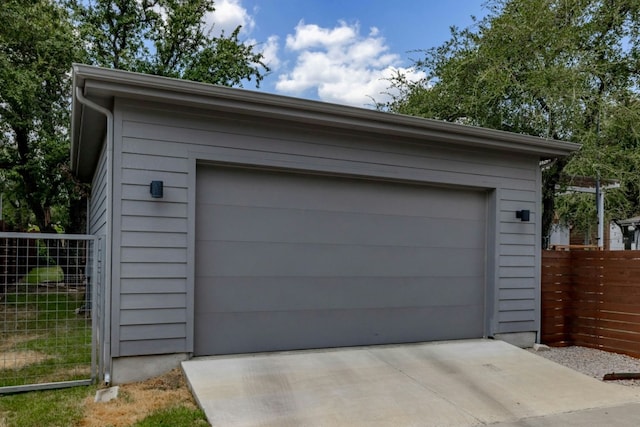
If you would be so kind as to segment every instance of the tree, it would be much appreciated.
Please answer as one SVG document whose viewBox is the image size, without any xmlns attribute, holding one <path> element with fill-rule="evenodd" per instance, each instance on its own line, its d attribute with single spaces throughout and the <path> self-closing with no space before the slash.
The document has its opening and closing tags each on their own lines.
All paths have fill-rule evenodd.
<svg viewBox="0 0 640 427">
<path fill-rule="evenodd" d="M 0 76 L 0 175 L 4 204 L 10 203 L 20 217 L 8 218 L 20 228 L 26 228 L 27 223 L 34 222 L 42 229 L 48 229 L 51 224 L 51 207 L 58 204 L 66 204 L 73 182 L 66 166 L 68 159 L 69 77 L 70 64 L 76 57 L 75 39 L 64 9 L 48 0 L 6 0 L 0 10 Z M 25 206 L 31 213 L 24 214 Z"/>
<path fill-rule="evenodd" d="M 236 28 L 228 37 L 223 34 L 216 37 L 211 35 L 213 28 L 205 28 L 205 15 L 215 11 L 213 0 L 71 0 L 69 4 L 81 37 L 88 47 L 86 61 L 94 65 L 223 85 L 242 85 L 244 81 L 255 80 L 257 87 L 269 68 L 263 63 L 263 55 L 255 51 L 255 46 L 242 44 L 239 39 L 240 27 Z"/>
<path fill-rule="evenodd" d="M 556 187 L 564 173 L 622 179 L 631 198 L 638 199 L 638 184 L 632 184 L 630 179 L 637 155 L 632 147 L 638 147 L 638 122 L 633 120 L 640 112 L 637 95 L 640 61 L 640 3 L 634 0 L 493 0 L 488 3 L 489 15 L 472 27 L 462 30 L 452 28 L 451 39 L 441 46 L 423 51 L 424 57 L 416 62 L 415 66 L 425 71 L 428 77 L 418 82 L 411 82 L 399 75 L 391 82 L 400 95 L 384 107 L 393 112 L 416 115 L 533 135 L 582 143 L 584 149 L 569 159 L 553 159 L 545 164 L 543 175 L 543 237 L 548 234 L 554 216 Z M 639 207 L 637 203 L 616 207 L 621 215 Z M 625 157 L 624 170 L 616 162 Z"/>
<path fill-rule="evenodd" d="M 30 223 L 45 231 L 52 231 L 52 222 L 60 222 L 67 231 L 84 233 L 83 218 L 88 190 L 86 185 L 75 180 L 69 169 L 70 70 L 72 62 L 83 62 L 108 67 L 227 85 L 239 85 L 254 80 L 257 86 L 268 70 L 262 61 L 262 54 L 255 52 L 255 47 L 241 43 L 239 39 L 240 26 L 228 36 L 212 37 L 205 27 L 204 15 L 214 11 L 213 2 L 208 0 L 4 0 L 0 11 L 0 144 L 0 182 L 5 208 L 5 220 L 19 229 L 26 229 Z"/>
</svg>

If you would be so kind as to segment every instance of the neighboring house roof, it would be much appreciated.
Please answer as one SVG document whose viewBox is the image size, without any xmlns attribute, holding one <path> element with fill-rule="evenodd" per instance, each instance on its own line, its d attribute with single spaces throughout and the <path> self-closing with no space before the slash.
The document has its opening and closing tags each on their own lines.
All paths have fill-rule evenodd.
<svg viewBox="0 0 640 427">
<path fill-rule="evenodd" d="M 595 193 L 598 186 L 598 179 L 594 177 L 580 176 L 575 175 L 573 176 L 562 174 L 560 179 L 560 183 L 556 186 L 556 190 L 562 190 L 569 192 Z M 620 180 L 600 178 L 599 182 L 600 190 L 605 191 L 620 188 Z"/>
<path fill-rule="evenodd" d="M 578 187 L 591 188 L 595 188 L 597 185 L 597 178 L 589 176 L 569 175 L 562 174 L 561 179 L 561 183 L 567 186 Z M 619 180 L 613 179 L 608 179 L 602 178 L 599 180 L 602 187 L 610 187 L 615 188 L 619 187 Z"/>
<path fill-rule="evenodd" d="M 637 217 L 634 217 L 622 220 L 616 221 L 616 225 L 617 224 L 621 226 L 632 226 L 630 225 L 636 226 L 640 224 L 640 216 L 635 216 Z"/>
<path fill-rule="evenodd" d="M 73 68 L 73 87 L 81 90 L 84 96 L 109 109 L 115 96 L 168 103 L 172 105 L 225 111 L 265 118 L 291 121 L 301 124 L 343 130 L 347 132 L 359 132 L 411 139 L 418 143 L 428 143 L 441 142 L 453 145 L 468 146 L 518 153 L 529 153 L 543 158 L 564 156 L 581 148 L 578 144 L 489 129 L 347 106 L 289 97 L 248 90 L 143 74 L 76 64 Z M 105 129 L 105 118 L 92 109 L 83 107 L 74 96 L 72 111 L 72 142 L 71 151 L 72 169 L 80 178 L 89 179 L 96 164 Z"/>
</svg>

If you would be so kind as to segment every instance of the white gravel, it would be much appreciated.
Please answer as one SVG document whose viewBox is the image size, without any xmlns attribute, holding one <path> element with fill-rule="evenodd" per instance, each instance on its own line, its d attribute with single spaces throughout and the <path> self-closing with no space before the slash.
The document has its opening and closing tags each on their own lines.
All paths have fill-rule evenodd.
<svg viewBox="0 0 640 427">
<path fill-rule="evenodd" d="M 605 374 L 612 373 L 640 373 L 640 359 L 620 354 L 594 349 L 583 347 L 574 346 L 570 347 L 551 347 L 547 350 L 536 351 L 530 348 L 531 352 L 590 376 L 601 380 Z M 612 382 L 623 385 L 640 387 L 640 380 L 617 380 Z"/>
</svg>

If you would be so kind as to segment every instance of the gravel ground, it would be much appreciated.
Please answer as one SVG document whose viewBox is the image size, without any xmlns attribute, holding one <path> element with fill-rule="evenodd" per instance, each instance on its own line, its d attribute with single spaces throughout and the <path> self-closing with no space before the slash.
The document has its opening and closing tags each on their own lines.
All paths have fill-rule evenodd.
<svg viewBox="0 0 640 427">
<path fill-rule="evenodd" d="M 601 380 L 605 374 L 612 373 L 640 373 L 640 359 L 620 354 L 594 349 L 583 347 L 574 346 L 572 347 L 551 347 L 547 350 L 536 351 L 530 348 L 531 352 L 590 376 Z M 613 382 L 622 385 L 640 387 L 640 380 L 618 380 Z"/>
</svg>

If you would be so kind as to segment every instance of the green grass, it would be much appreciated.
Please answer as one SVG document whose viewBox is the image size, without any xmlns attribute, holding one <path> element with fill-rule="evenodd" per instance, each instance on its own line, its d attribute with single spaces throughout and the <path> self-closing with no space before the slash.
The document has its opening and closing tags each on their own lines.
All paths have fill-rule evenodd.
<svg viewBox="0 0 640 427">
<path fill-rule="evenodd" d="M 95 395 L 98 386 L 90 386 L 55 390 L 37 391 L 10 395 L 0 396 L 0 426 L 27 427 L 57 427 L 78 425 L 84 416 L 83 402 L 87 397 Z M 188 408 L 184 406 L 177 406 L 153 412 L 144 419 L 134 424 L 135 427 L 175 427 L 208 426 L 205 415 L 201 410 Z"/>
<path fill-rule="evenodd" d="M 144 419 L 134 424 L 133 427 L 179 427 L 202 426 L 207 426 L 209 425 L 204 414 L 204 412 L 198 409 L 192 409 L 180 406 L 157 411 L 151 414 Z"/>
<path fill-rule="evenodd" d="M 28 273 L 23 279 L 24 283 L 32 284 L 36 284 L 50 282 L 62 282 L 64 279 L 64 272 L 60 266 L 52 266 L 48 267 L 44 267 L 34 268 L 28 272 Z"/>
<path fill-rule="evenodd" d="M 95 385 L 88 387 L 78 387 L 56 390 L 36 391 L 11 395 L 0 396 L 0 425 L 19 427 L 56 427 L 77 425 L 83 417 L 83 402 L 85 398 L 94 394 L 97 388 Z"/>
<path fill-rule="evenodd" d="M 90 377 L 91 347 L 91 327 L 90 320 L 76 314 L 75 310 L 84 304 L 83 294 L 52 291 L 23 283 L 17 292 L 8 293 L 0 305 L 0 346 L 4 345 L 0 353 L 30 354 L 38 356 L 31 363 L 0 370 L 0 386 L 12 386 L 28 384 L 86 379 Z M 54 390 L 33 391 L 8 395 L 0 395 L 0 426 L 30 427 L 34 426 L 45 427 L 78 425 L 84 416 L 84 402 L 87 397 L 95 395 L 98 386 L 81 386 Z M 162 426 L 182 427 L 193 426 L 209 426 L 202 411 L 182 406 L 177 406 L 151 413 L 143 420 L 134 425 L 139 427 Z M 48 280 L 54 281 L 59 275 L 55 268 L 31 270 L 25 282 Z M 125 393 L 120 399 L 127 399 Z"/>
<path fill-rule="evenodd" d="M 0 369 L 0 386 L 13 386 L 26 384 L 86 379 L 90 377 L 91 350 L 91 325 L 89 320 L 76 314 L 75 310 L 84 303 L 83 293 L 27 292 L 8 294 L 2 305 L 5 314 L 0 318 L 0 342 L 13 342 L 13 346 L 9 348 L 5 347 L 2 352 L 12 351 L 15 355 L 10 355 L 5 369 Z M 12 365 L 13 359 L 27 360 L 32 363 Z"/>
<path fill-rule="evenodd" d="M 3 306 L 6 314 L 3 316 L 2 323 L 17 321 L 16 325 L 4 325 L 3 331 L 9 331 L 13 329 L 35 329 L 52 328 L 56 327 L 58 322 L 65 320 L 71 320 L 79 322 L 86 321 L 77 315 L 74 311 L 84 303 L 83 295 L 79 293 L 35 292 L 27 292 L 11 293 L 7 294 Z"/>
</svg>

